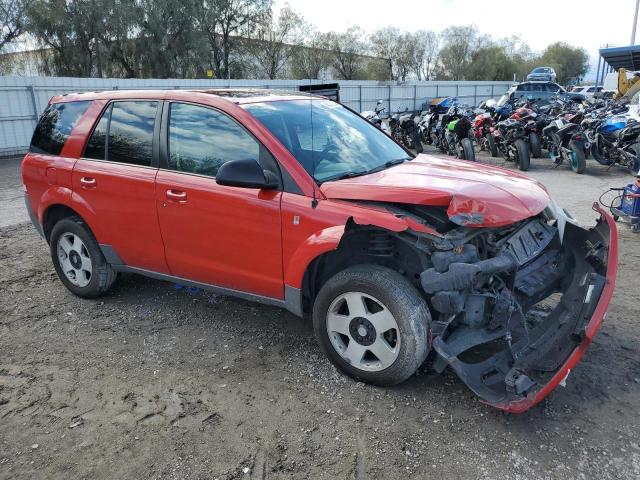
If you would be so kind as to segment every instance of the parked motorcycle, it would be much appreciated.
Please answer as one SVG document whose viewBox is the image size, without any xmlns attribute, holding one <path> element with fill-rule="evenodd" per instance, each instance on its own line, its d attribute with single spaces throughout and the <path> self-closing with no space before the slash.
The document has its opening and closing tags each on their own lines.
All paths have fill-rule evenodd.
<svg viewBox="0 0 640 480">
<path fill-rule="evenodd" d="M 528 134 L 525 129 L 523 123 L 512 118 L 508 118 L 497 123 L 491 132 L 493 136 L 498 149 L 507 160 L 514 161 L 520 170 L 525 171 L 529 169 L 530 165 L 530 151 L 528 143 Z"/>
<path fill-rule="evenodd" d="M 604 165 L 612 165 L 617 164 L 626 168 L 632 171 L 636 171 L 640 163 L 640 149 L 638 145 L 640 134 L 640 122 L 634 119 L 618 116 L 614 116 L 605 119 L 598 124 L 594 126 L 595 134 L 591 144 L 591 154 L 595 160 Z"/>
<path fill-rule="evenodd" d="M 361 112 L 360 115 L 380 129 L 384 131 L 385 133 L 390 134 L 390 130 L 388 125 L 382 120 L 381 116 L 386 109 L 383 105 L 383 101 L 379 100 L 376 105 L 375 109 Z"/>
<path fill-rule="evenodd" d="M 558 166 L 564 162 L 568 163 L 574 172 L 580 174 L 584 173 L 586 168 L 585 145 L 585 137 L 579 124 L 571 122 L 562 118 L 557 118 L 544 128 L 543 135 L 549 140 L 549 156 Z"/>
<path fill-rule="evenodd" d="M 410 113 L 397 114 L 392 115 L 389 120 L 389 124 L 391 135 L 396 141 L 402 144 L 406 147 L 419 153 L 423 153 L 423 147 L 418 129 L 418 127 L 414 121 Z"/>
<path fill-rule="evenodd" d="M 472 141 L 470 137 L 472 126 L 467 112 L 454 103 L 448 110 L 446 114 L 442 115 L 435 128 L 435 135 L 434 144 L 444 153 L 455 156 L 464 160 L 475 161 L 475 153 Z"/>
<path fill-rule="evenodd" d="M 491 154 L 492 157 L 497 157 L 498 153 L 498 149 L 491 131 L 494 126 L 494 122 L 491 113 L 487 111 L 483 113 L 478 113 L 475 117 L 473 123 L 473 128 L 472 130 L 475 143 L 479 148 L 480 151 L 486 151 Z"/>
</svg>

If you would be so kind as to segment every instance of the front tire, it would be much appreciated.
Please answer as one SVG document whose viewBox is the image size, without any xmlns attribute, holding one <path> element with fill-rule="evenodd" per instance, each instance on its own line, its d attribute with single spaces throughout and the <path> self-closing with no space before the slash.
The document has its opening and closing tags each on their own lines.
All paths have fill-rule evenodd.
<svg viewBox="0 0 640 480">
<path fill-rule="evenodd" d="M 527 171 L 530 166 L 530 157 L 529 148 L 526 142 L 521 139 L 515 141 L 516 152 L 517 154 L 517 162 L 518 166 L 521 171 Z"/>
<path fill-rule="evenodd" d="M 50 250 L 53 263 L 58 276 L 67 289 L 76 295 L 85 298 L 95 298 L 101 296 L 109 290 L 117 278 L 117 274 L 104 257 L 94 236 L 84 221 L 79 216 L 71 216 L 61 220 L 54 225 L 50 238 Z"/>
<path fill-rule="evenodd" d="M 490 154 L 494 158 L 498 156 L 498 150 L 494 137 L 489 133 L 485 135 L 485 136 Z"/>
<path fill-rule="evenodd" d="M 540 138 L 536 132 L 531 132 L 529 135 L 529 139 L 531 155 L 535 158 L 542 158 L 542 150 L 541 145 Z"/>
<path fill-rule="evenodd" d="M 409 378 L 424 361 L 429 351 L 428 336 L 431 320 L 427 304 L 414 285 L 394 270 L 376 265 L 357 265 L 345 269 L 328 280 L 320 290 L 313 305 L 313 325 L 320 347 L 338 369 L 355 379 L 379 386 L 395 385 Z"/>
<path fill-rule="evenodd" d="M 472 161 L 476 161 L 474 147 L 473 149 L 473 144 L 469 138 L 463 138 L 460 143 L 461 143 L 463 158 L 465 160 Z"/>
<path fill-rule="evenodd" d="M 417 154 L 418 153 L 419 154 L 423 152 L 423 148 L 421 136 L 418 130 L 414 129 L 411 134 L 412 140 L 413 145 L 414 143 L 414 148 Z"/>
</svg>

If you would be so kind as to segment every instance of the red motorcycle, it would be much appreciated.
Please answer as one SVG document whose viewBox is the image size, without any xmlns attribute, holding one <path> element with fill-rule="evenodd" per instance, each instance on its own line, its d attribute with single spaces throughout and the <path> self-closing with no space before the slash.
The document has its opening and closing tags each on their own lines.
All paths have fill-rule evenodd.
<svg viewBox="0 0 640 480">
<path fill-rule="evenodd" d="M 512 114 L 510 118 L 523 123 L 524 129 L 527 135 L 529 147 L 531 154 L 534 158 L 542 158 L 542 149 L 540 135 L 536 121 L 537 113 L 533 110 L 524 106 L 519 108 Z"/>
<path fill-rule="evenodd" d="M 474 119 L 472 129 L 475 145 L 479 146 L 480 151 L 486 151 L 490 153 L 492 157 L 497 157 L 498 153 L 498 149 L 492 134 L 494 127 L 494 122 L 490 113 L 486 112 L 477 115 Z"/>
</svg>

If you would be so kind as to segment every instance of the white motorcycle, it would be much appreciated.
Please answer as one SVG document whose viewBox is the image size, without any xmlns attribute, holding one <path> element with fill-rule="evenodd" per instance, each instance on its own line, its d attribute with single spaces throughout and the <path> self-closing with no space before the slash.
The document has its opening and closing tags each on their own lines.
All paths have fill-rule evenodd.
<svg viewBox="0 0 640 480">
<path fill-rule="evenodd" d="M 389 135 L 390 135 L 390 130 L 388 124 L 382 120 L 380 116 L 385 110 L 382 100 L 378 100 L 375 109 L 361 112 L 360 115 L 368 121 Z"/>
</svg>

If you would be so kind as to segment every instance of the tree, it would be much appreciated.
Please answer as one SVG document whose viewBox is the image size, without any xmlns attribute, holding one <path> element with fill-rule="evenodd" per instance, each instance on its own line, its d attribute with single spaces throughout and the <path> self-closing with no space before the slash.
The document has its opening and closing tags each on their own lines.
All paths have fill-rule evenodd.
<svg viewBox="0 0 640 480">
<path fill-rule="evenodd" d="M 466 26 L 455 26 L 449 27 L 441 33 L 441 37 L 443 46 L 439 54 L 437 70 L 438 70 L 438 76 L 444 79 L 457 80 L 463 80 L 466 78 L 467 68 L 471 61 L 473 53 L 484 44 L 488 43 L 488 37 L 480 34 L 475 26 L 470 25 Z"/>
<path fill-rule="evenodd" d="M 104 71 L 107 76 L 134 78 L 140 76 L 140 59 L 142 55 L 140 44 L 136 38 L 139 28 L 139 22 L 143 15 L 140 4 L 135 0 L 110 0 L 105 3 L 103 28 L 99 32 L 99 39 L 105 51 L 108 62 Z"/>
<path fill-rule="evenodd" d="M 276 19 L 272 19 L 259 26 L 255 37 L 247 41 L 249 52 L 256 64 L 256 69 L 259 76 L 274 79 L 278 77 L 287 65 L 293 53 L 292 44 L 301 44 L 301 26 L 304 20 L 287 4 L 280 11 Z"/>
<path fill-rule="evenodd" d="M 363 32 L 359 26 L 353 26 L 341 33 L 331 32 L 328 34 L 329 46 L 331 53 L 333 67 L 338 77 L 345 80 L 353 80 L 363 73 L 363 57 L 366 52 L 366 43 L 362 40 Z"/>
<path fill-rule="evenodd" d="M 557 75 L 557 81 L 562 84 L 566 84 L 573 78 L 581 80 L 587 72 L 589 67 L 589 60 L 587 52 L 582 47 L 575 47 L 563 42 L 557 42 L 548 46 L 543 52 L 542 56 L 540 57 L 539 64 L 553 67 Z"/>
<path fill-rule="evenodd" d="M 233 50 L 237 45 L 235 37 L 247 36 L 255 30 L 257 26 L 268 20 L 271 14 L 271 0 L 198 0 L 197 13 L 194 17 L 198 27 L 206 36 L 210 53 L 209 65 L 217 77 L 226 78 L 230 77 L 230 60 Z"/>
<path fill-rule="evenodd" d="M 331 60 L 328 48 L 329 43 L 329 39 L 327 34 L 313 30 L 311 26 L 306 24 L 302 27 L 307 33 L 303 41 L 299 44 L 292 47 L 291 66 L 291 73 L 294 78 L 303 79 L 316 79 L 320 78 L 321 72 L 329 65 Z"/>
<path fill-rule="evenodd" d="M 0 53 L 12 43 L 18 39 L 24 32 L 27 24 L 26 11 L 27 5 L 26 0 L 0 0 Z"/>
<path fill-rule="evenodd" d="M 65 76 L 81 76 L 90 77 L 96 75 L 96 63 L 100 72 L 101 62 L 95 60 L 97 56 L 99 60 L 95 38 L 101 27 L 100 13 L 102 6 L 99 0 L 77 0 L 70 2 L 63 0 L 34 0 L 28 4 L 27 11 L 29 26 L 29 32 L 32 36 L 46 47 L 51 48 L 51 53 L 43 58 L 45 70 L 53 74 Z"/>
<path fill-rule="evenodd" d="M 388 62 L 392 79 L 396 78 L 395 73 L 397 69 L 397 47 L 401 33 L 399 29 L 394 27 L 388 26 L 376 31 L 371 35 L 370 44 L 370 48 L 372 55 L 386 59 Z"/>
<path fill-rule="evenodd" d="M 199 33 L 193 28 L 193 20 L 196 10 L 195 0 L 139 0 L 144 17 L 140 23 L 140 32 L 136 40 L 139 44 L 140 50 L 145 53 L 140 56 L 142 75 L 155 78 L 179 78 L 194 75 L 194 64 L 201 55 L 201 45 Z"/>
<path fill-rule="evenodd" d="M 504 47 L 497 45 L 492 45 L 480 48 L 473 53 L 465 75 L 468 78 L 476 80 L 496 81 L 501 80 L 508 80 L 513 74 L 514 66 L 514 62 L 506 53 Z"/>
</svg>

